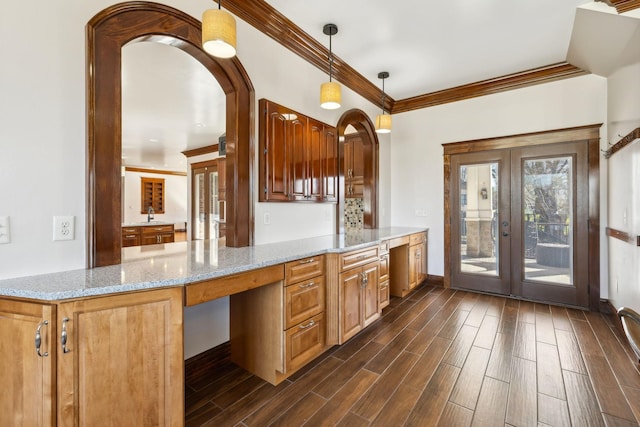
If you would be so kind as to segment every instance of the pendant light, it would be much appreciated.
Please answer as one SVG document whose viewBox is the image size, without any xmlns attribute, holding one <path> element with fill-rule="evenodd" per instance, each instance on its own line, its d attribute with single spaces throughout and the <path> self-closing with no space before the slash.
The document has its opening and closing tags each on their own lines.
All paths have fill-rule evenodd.
<svg viewBox="0 0 640 427">
<path fill-rule="evenodd" d="M 326 82 L 321 85 L 320 96 L 321 107 L 325 109 L 336 109 L 341 107 L 341 87 L 339 83 L 332 81 L 332 66 L 333 62 L 332 47 L 332 36 L 338 33 L 338 27 L 334 24 L 326 24 L 323 28 L 323 32 L 325 35 L 329 35 L 329 82 Z"/>
<path fill-rule="evenodd" d="M 221 9 L 221 0 L 218 0 L 218 9 L 213 9 L 205 10 L 202 19 L 202 45 L 204 50 L 211 55 L 220 58 L 230 58 L 236 55 L 236 22 L 233 16 L 228 12 Z"/>
<path fill-rule="evenodd" d="M 389 72 L 381 72 L 378 74 L 378 78 L 382 79 L 382 102 L 381 100 L 382 114 L 377 115 L 375 123 L 375 129 L 376 133 L 382 134 L 391 132 L 392 118 L 390 114 L 386 114 L 384 109 L 385 95 L 384 84 L 384 80 L 389 77 Z"/>
</svg>

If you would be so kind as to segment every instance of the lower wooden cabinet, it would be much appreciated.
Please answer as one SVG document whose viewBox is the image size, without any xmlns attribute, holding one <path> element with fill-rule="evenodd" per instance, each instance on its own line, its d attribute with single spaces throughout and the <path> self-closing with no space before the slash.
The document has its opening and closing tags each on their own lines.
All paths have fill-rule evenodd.
<svg viewBox="0 0 640 427">
<path fill-rule="evenodd" d="M 56 426 L 56 393 L 55 374 L 56 358 L 55 337 L 56 315 L 55 306 L 43 304 L 0 299 L 0 378 L 2 378 L 2 392 L 0 392 L 0 426 Z"/>
<path fill-rule="evenodd" d="M 428 273 L 427 264 L 427 247 L 428 243 L 427 232 L 411 234 L 408 239 L 404 239 L 396 246 L 390 249 L 391 260 L 390 275 L 390 293 L 395 296 L 404 297 L 427 278 Z"/>
<path fill-rule="evenodd" d="M 378 262 L 372 262 L 364 266 L 348 270 L 340 274 L 339 279 L 339 293 L 341 317 L 340 315 L 340 343 L 343 343 L 374 321 L 379 318 L 378 298 L 379 294 L 378 283 L 379 267 Z"/>
<path fill-rule="evenodd" d="M 138 226 L 128 226 L 122 228 L 122 247 L 126 247 L 144 245 L 148 245 L 166 243 L 171 243 L 175 241 L 175 232 L 173 223 L 168 225 Z"/>
<path fill-rule="evenodd" d="M 0 395 L 0 425 L 50 426 L 137 425 L 180 425 L 184 424 L 183 323 L 183 288 L 164 289 L 46 304 L 30 303 L 5 299 L 0 299 L 0 332 L 4 342 L 11 338 L 11 348 L 0 352 L 0 364 L 5 388 Z M 40 333 L 40 354 L 36 349 L 38 329 Z"/>
<path fill-rule="evenodd" d="M 284 264 L 284 279 L 274 283 L 230 296 L 230 323 L 231 361 L 275 385 L 282 381 L 326 350 L 325 293 L 325 256 L 317 256 L 290 262 Z"/>
<path fill-rule="evenodd" d="M 390 305 L 390 292 L 389 281 L 379 282 L 379 292 L 378 303 L 380 311 Z"/>
</svg>

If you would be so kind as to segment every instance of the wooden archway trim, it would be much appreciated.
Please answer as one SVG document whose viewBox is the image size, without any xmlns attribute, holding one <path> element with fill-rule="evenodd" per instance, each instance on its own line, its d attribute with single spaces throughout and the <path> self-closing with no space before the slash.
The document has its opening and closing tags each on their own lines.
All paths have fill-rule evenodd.
<svg viewBox="0 0 640 427">
<path fill-rule="evenodd" d="M 106 8 L 91 19 L 87 25 L 87 233 L 88 268 L 121 263 L 121 189 L 120 185 L 121 151 L 121 48 L 129 42 L 141 40 L 154 40 L 169 44 L 185 51 L 205 66 L 217 80 L 226 95 L 226 112 L 227 162 L 226 175 L 227 197 L 227 246 L 237 247 L 251 245 L 253 241 L 253 166 L 251 160 L 254 133 L 252 115 L 254 104 L 254 91 L 251 81 L 238 58 L 220 60 L 209 56 L 201 48 L 201 22 L 189 15 L 169 6 L 148 2 L 125 2 Z"/>
<path fill-rule="evenodd" d="M 336 207 L 337 211 L 336 232 L 340 234 L 344 233 L 344 211 L 345 207 L 344 188 L 344 136 L 346 127 L 349 125 L 353 126 L 359 134 L 365 144 L 371 144 L 371 150 L 367 150 L 365 157 L 364 198 L 364 228 L 378 228 L 378 200 L 379 192 L 378 188 L 379 172 L 379 143 L 375 128 L 368 115 L 359 109 L 350 109 L 343 114 L 338 121 L 337 126 L 337 133 L 339 137 L 339 185 L 342 196 L 340 197 Z"/>
</svg>

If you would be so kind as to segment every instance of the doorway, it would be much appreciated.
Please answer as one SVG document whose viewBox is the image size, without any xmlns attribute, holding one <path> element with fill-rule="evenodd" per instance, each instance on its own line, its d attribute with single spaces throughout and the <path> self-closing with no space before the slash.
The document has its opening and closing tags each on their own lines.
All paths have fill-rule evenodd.
<svg viewBox="0 0 640 427">
<path fill-rule="evenodd" d="M 536 145 L 520 144 L 470 152 L 461 152 L 451 155 L 448 181 L 450 229 L 448 279 L 451 287 L 589 308 L 592 289 L 600 286 L 591 283 L 590 269 L 597 268 L 598 257 L 594 257 L 589 245 L 595 244 L 590 233 L 590 210 L 597 200 L 592 200 L 592 176 L 593 160 L 590 156 L 590 140 L 544 143 Z"/>
<path fill-rule="evenodd" d="M 223 239 L 225 235 L 225 213 L 224 176 L 224 157 L 214 160 L 192 164 L 191 183 L 191 198 L 192 202 L 191 217 L 191 236 L 193 240 L 200 240 Z"/>
</svg>

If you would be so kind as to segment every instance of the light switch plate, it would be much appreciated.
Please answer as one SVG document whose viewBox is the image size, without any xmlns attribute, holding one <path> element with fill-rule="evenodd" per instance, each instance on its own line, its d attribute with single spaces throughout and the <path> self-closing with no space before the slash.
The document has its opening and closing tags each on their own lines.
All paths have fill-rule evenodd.
<svg viewBox="0 0 640 427">
<path fill-rule="evenodd" d="M 70 240 L 74 240 L 75 236 L 75 216 L 54 216 L 53 237 L 53 241 Z"/>
<path fill-rule="evenodd" d="M 11 239 L 10 238 L 10 227 L 9 216 L 0 216 L 0 244 L 6 244 L 10 243 Z"/>
</svg>

